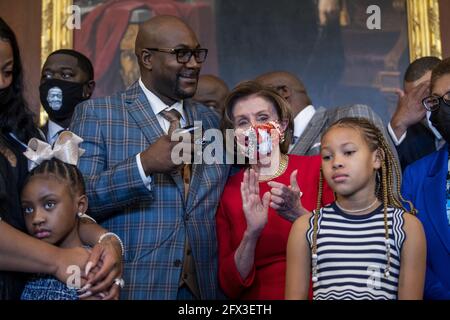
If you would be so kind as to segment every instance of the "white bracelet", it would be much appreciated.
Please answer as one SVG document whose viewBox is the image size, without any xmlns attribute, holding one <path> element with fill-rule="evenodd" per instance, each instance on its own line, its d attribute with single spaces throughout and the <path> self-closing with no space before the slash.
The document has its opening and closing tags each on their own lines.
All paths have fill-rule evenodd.
<svg viewBox="0 0 450 320">
<path fill-rule="evenodd" d="M 122 253 L 122 257 L 124 255 L 125 251 L 123 243 L 119 236 L 116 234 L 111 232 L 107 232 L 103 234 L 102 234 L 99 239 L 98 241 L 99 245 L 103 239 L 109 236 L 111 236 L 117 239 L 120 245 Z"/>
</svg>

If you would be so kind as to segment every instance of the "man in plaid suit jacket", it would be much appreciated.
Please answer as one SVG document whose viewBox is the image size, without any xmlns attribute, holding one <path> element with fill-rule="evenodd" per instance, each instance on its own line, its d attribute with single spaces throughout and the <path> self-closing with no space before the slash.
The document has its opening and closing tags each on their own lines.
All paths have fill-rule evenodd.
<svg viewBox="0 0 450 320">
<path fill-rule="evenodd" d="M 360 117 L 365 118 L 373 122 L 382 132 L 386 140 L 391 146 L 392 152 L 397 155 L 396 150 L 381 119 L 371 108 L 366 105 L 359 104 L 331 109 L 326 109 L 322 107 L 315 109 L 308 95 L 304 84 L 293 74 L 286 72 L 277 71 L 263 74 L 254 79 L 262 84 L 273 88 L 289 102 L 294 119 L 294 125 L 293 144 L 291 145 L 289 153 L 299 155 L 317 155 L 320 151 L 320 140 L 323 132 L 336 121 L 345 117 Z"/>
<path fill-rule="evenodd" d="M 124 271 L 125 287 L 120 297 L 127 299 L 179 299 L 186 237 L 193 251 L 186 253 L 193 256 L 200 299 L 214 299 L 220 297 L 217 278 L 217 259 L 215 215 L 218 202 L 228 175 L 229 167 L 225 165 L 193 164 L 188 194 L 186 200 L 184 194 L 184 183 L 178 166 L 174 164 L 170 156 L 172 149 L 176 142 L 172 142 L 167 134 L 169 123 L 160 113 L 166 109 L 176 109 L 181 115 L 181 125 L 191 125 L 194 120 L 202 122 L 203 130 L 219 127 L 217 115 L 206 107 L 185 99 L 194 95 L 201 66 L 204 59 L 194 32 L 178 18 L 167 16 L 157 16 L 140 26 L 135 49 L 137 54 L 142 78 L 126 90 L 107 97 L 90 100 L 77 107 L 72 122 L 71 129 L 85 140 L 81 145 L 86 151 L 80 160 L 79 168 L 85 176 L 91 214 L 105 226 L 119 235 L 125 244 Z M 184 295 L 180 298 L 190 298 Z"/>
</svg>

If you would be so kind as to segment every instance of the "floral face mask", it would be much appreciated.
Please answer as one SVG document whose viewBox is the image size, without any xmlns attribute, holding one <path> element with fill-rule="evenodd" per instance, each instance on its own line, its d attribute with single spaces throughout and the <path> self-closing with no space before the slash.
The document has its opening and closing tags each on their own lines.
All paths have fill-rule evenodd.
<svg viewBox="0 0 450 320">
<path fill-rule="evenodd" d="M 255 125 L 243 130 L 241 129 L 236 129 L 235 131 L 237 139 L 238 152 L 239 152 L 251 160 L 260 159 L 260 157 L 270 155 L 273 149 L 273 138 L 278 137 L 279 140 L 283 141 L 283 134 L 280 125 L 277 121 L 270 121 L 265 123 Z"/>
</svg>

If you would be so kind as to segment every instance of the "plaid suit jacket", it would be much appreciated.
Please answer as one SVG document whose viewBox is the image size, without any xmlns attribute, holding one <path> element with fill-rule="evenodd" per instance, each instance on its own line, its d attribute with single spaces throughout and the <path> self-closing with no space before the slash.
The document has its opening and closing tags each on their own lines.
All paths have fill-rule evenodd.
<svg viewBox="0 0 450 320">
<path fill-rule="evenodd" d="M 322 107 L 318 108 L 302 134 L 295 145 L 290 152 L 291 154 L 300 155 L 315 155 L 319 154 L 321 137 L 323 132 L 336 121 L 345 117 L 359 117 L 368 119 L 376 125 L 381 131 L 389 144 L 394 155 L 398 160 L 396 149 L 381 119 L 368 105 L 356 104 L 350 106 L 342 107 L 328 110 Z"/>
<path fill-rule="evenodd" d="M 182 177 L 178 171 L 170 174 L 152 173 L 151 192 L 146 188 L 139 174 L 135 156 L 144 150 L 164 134 L 152 109 L 145 95 L 137 82 L 125 91 L 111 96 L 86 101 L 75 109 L 71 127 L 72 131 L 84 139 L 81 147 L 87 150 L 80 160 L 79 167 L 85 178 L 91 216 L 102 222 L 104 227 L 118 234 L 123 241 L 126 249 L 124 259 L 124 277 L 126 285 L 121 294 L 122 299 L 176 299 L 182 264 L 186 234 L 189 238 L 195 262 L 200 291 L 202 299 L 215 299 L 219 296 L 217 276 L 217 247 L 215 223 L 216 209 L 229 172 L 229 165 L 193 165 L 190 190 L 186 201 L 184 201 L 184 189 Z M 189 125 L 195 120 L 201 120 L 203 129 L 218 128 L 218 119 L 214 112 L 203 106 L 186 100 L 183 105 Z"/>
</svg>

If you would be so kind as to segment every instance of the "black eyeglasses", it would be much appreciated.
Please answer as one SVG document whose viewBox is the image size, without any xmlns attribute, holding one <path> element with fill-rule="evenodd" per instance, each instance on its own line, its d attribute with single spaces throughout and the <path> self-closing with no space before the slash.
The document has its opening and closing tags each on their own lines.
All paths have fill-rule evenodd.
<svg viewBox="0 0 450 320">
<path fill-rule="evenodd" d="M 204 48 L 191 49 L 187 48 L 175 48 L 177 49 L 171 48 L 147 48 L 145 49 L 149 50 L 166 53 L 175 54 L 176 56 L 177 62 L 180 63 L 184 64 L 189 62 L 192 56 L 193 55 L 194 55 L 195 61 L 198 63 L 203 63 L 206 59 L 208 51 L 208 49 Z"/>
<path fill-rule="evenodd" d="M 435 111 L 439 109 L 440 103 L 441 101 L 445 103 L 446 105 L 450 107 L 450 91 L 440 97 L 434 95 L 424 98 L 422 101 L 422 103 L 426 109 L 426 110 L 431 111 Z"/>
</svg>

